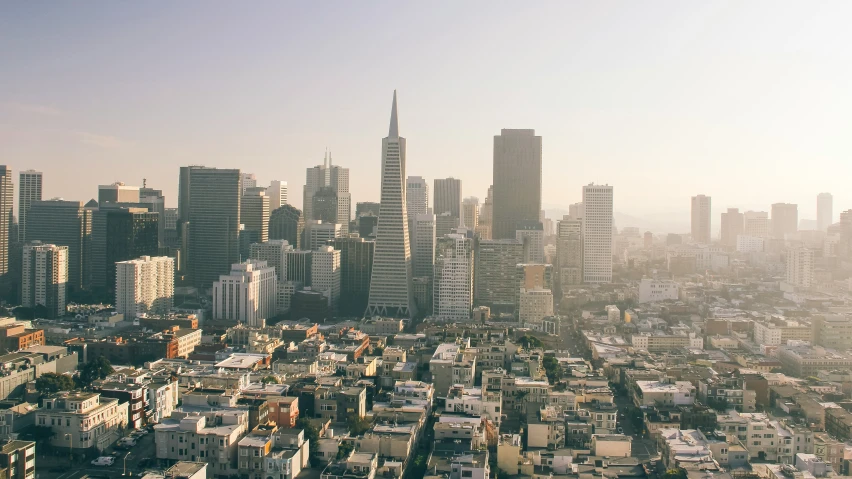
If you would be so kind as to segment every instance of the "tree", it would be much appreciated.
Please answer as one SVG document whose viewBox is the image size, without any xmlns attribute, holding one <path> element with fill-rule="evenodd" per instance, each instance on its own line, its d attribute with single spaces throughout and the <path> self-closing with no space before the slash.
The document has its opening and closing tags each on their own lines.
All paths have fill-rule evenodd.
<svg viewBox="0 0 852 479">
<path fill-rule="evenodd" d="M 519 340 L 519 344 L 525 349 L 535 348 L 539 348 L 543 346 L 543 343 L 538 338 L 527 335 L 525 335 Z"/>
<path fill-rule="evenodd" d="M 89 361 L 80 368 L 80 373 L 79 377 L 81 385 L 84 387 L 90 387 L 95 380 L 103 379 L 114 372 L 114 370 L 106 357 L 102 356 L 98 356 Z"/>
<path fill-rule="evenodd" d="M 43 395 L 49 394 L 61 391 L 69 391 L 74 389 L 75 385 L 73 380 L 71 377 L 60 374 L 52 373 L 48 372 L 41 375 L 35 382 L 35 387 L 38 392 Z"/>
<path fill-rule="evenodd" d="M 376 356 L 382 356 L 384 351 L 384 348 L 380 347 L 377 347 L 373 349 L 373 355 Z"/>
<path fill-rule="evenodd" d="M 296 423 L 296 427 L 304 430 L 304 436 L 307 441 L 309 441 L 309 449 L 312 465 L 317 466 L 314 459 L 318 448 L 319 432 L 318 428 L 314 426 L 308 418 L 304 417 L 300 417 Z"/>
<path fill-rule="evenodd" d="M 365 433 L 370 428 L 372 424 L 369 420 L 365 418 L 361 418 L 354 414 L 347 417 L 346 423 L 351 436 L 359 436 Z"/>
<path fill-rule="evenodd" d="M 279 384 L 279 380 L 274 376 L 273 375 L 270 375 L 266 376 L 261 379 L 261 383 L 265 385 L 268 384 Z"/>
<path fill-rule="evenodd" d="M 556 358 L 552 356 L 547 356 L 543 358 L 542 365 L 551 384 L 557 384 L 561 378 L 562 372 L 561 366 Z"/>
<path fill-rule="evenodd" d="M 682 468 L 673 468 L 668 470 L 660 476 L 660 479 L 687 479 L 688 477 L 687 472 Z"/>
<path fill-rule="evenodd" d="M 352 441 L 344 441 L 339 444 L 336 458 L 339 460 L 348 457 L 350 453 L 354 450 L 354 445 Z"/>
</svg>

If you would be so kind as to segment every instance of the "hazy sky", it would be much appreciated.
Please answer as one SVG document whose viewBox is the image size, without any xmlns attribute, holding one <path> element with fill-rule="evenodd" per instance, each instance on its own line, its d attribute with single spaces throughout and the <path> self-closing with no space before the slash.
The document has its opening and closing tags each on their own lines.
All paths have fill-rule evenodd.
<svg viewBox="0 0 852 479">
<path fill-rule="evenodd" d="M 0 2 L 0 160 L 18 171 L 32 167 L 45 172 L 45 196 L 85 200 L 96 196 L 97 185 L 118 181 L 164 189 L 170 206 L 176 206 L 178 166 L 192 164 L 239 168 L 256 174 L 260 182 L 278 179 L 289 181 L 291 202 L 300 207 L 305 168 L 320 163 L 327 146 L 336 163 L 350 168 L 353 202 L 379 199 L 380 139 L 386 135 L 393 88 L 399 90 L 401 134 L 408 139 L 408 174 L 426 177 L 462 177 L 464 194 L 483 198 L 491 180 L 492 138 L 502 128 L 534 128 L 543 138 L 543 204 L 566 205 L 580 200 L 581 185 L 591 182 L 614 184 L 616 210 L 636 216 L 689 211 L 689 196 L 700 193 L 713 196 L 713 223 L 726 206 L 768 210 L 771 202 L 798 202 L 801 218 L 815 218 L 815 196 L 823 190 L 835 194 L 835 213 L 852 207 L 852 117 L 852 2 L 494 2 L 114 2 L 80 2 Z"/>
</svg>

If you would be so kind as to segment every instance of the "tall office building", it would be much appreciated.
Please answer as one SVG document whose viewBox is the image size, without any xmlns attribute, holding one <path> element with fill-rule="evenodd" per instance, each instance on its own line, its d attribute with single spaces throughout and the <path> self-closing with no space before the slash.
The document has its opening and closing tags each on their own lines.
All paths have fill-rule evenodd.
<svg viewBox="0 0 852 479">
<path fill-rule="evenodd" d="M 333 243 L 334 249 L 340 251 L 340 290 L 339 311 L 341 315 L 358 317 L 363 314 L 368 304 L 375 243 L 353 234 L 347 237 L 336 238 Z"/>
<path fill-rule="evenodd" d="M 542 140 L 532 129 L 502 129 L 501 134 L 494 137 L 492 234 L 493 239 L 514 239 L 518 221 L 538 220 L 541 207 Z"/>
<path fill-rule="evenodd" d="M 287 204 L 288 202 L 288 184 L 286 181 L 276 180 L 272 180 L 269 187 L 266 188 L 266 194 L 270 199 L 270 211 L 273 211 Z"/>
<path fill-rule="evenodd" d="M 409 246 L 408 223 L 405 186 L 406 140 L 399 135 L 396 90 L 394 92 L 390 124 L 388 136 L 382 140 L 381 198 L 375 250 L 368 306 L 365 313 L 367 317 L 375 315 L 397 317 L 402 316 L 413 317 L 416 313 L 412 292 L 412 264 Z"/>
<path fill-rule="evenodd" d="M 433 314 L 442 319 L 469 321 L 473 303 L 473 281 L 474 259 L 473 241 L 461 234 L 451 234 L 437 240 L 434 272 L 433 293 Z"/>
<path fill-rule="evenodd" d="M 42 306 L 46 309 L 47 319 L 54 319 L 65 315 L 68 275 L 68 247 L 42 243 L 38 241 L 34 241 L 23 246 L 22 279 L 22 305 L 31 308 Z"/>
<path fill-rule="evenodd" d="M 608 283 L 612 281 L 612 242 L 613 220 L 613 186 L 591 184 L 583 187 L 583 267 L 584 283 Z"/>
<path fill-rule="evenodd" d="M 413 226 L 412 258 L 413 268 L 413 277 L 426 277 L 431 279 L 433 274 L 435 255 L 436 229 L 435 215 L 431 214 L 424 214 L 414 217 Z"/>
<path fill-rule="evenodd" d="M 228 274 L 232 265 L 239 262 L 239 236 L 242 189 L 240 171 L 236 169 L 223 169 L 191 166 L 181 168 L 181 191 L 179 199 L 189 204 L 179 204 L 179 220 L 186 211 L 187 230 L 188 240 L 186 249 L 188 272 L 194 286 L 201 288 L 208 288 L 224 274 Z M 188 195 L 183 195 L 183 189 L 188 189 Z"/>
<path fill-rule="evenodd" d="M 463 226 L 475 232 L 478 226 L 480 210 L 479 201 L 477 197 L 468 197 L 463 200 L 462 205 L 462 216 Z"/>
<path fill-rule="evenodd" d="M 116 263 L 116 281 L 115 285 L 116 301 L 116 312 L 124 314 L 127 319 L 134 318 L 139 314 L 149 314 L 164 315 L 170 312 L 174 303 L 174 291 L 175 263 L 174 258 L 162 256 L 155 257 L 143 256 L 139 258 Z"/>
<path fill-rule="evenodd" d="M 424 215 L 428 213 L 429 206 L 429 190 L 427 181 L 419 176 L 410 176 L 407 178 L 406 195 L 407 212 L 410 219 L 419 215 Z"/>
<path fill-rule="evenodd" d="M 286 252 L 286 280 L 300 283 L 303 285 L 311 285 L 312 258 L 312 251 L 304 250 L 290 250 Z"/>
<path fill-rule="evenodd" d="M 554 302 L 551 290 L 538 288 L 531 289 L 521 288 L 519 291 L 519 323 L 525 328 L 529 328 L 536 331 L 544 331 L 545 327 L 543 323 L 544 318 L 553 316 L 554 312 Z"/>
<path fill-rule="evenodd" d="M 304 229 L 304 218 L 301 211 L 291 205 L 287 204 L 279 208 L 272 211 L 270 215 L 269 226 L 269 239 L 282 239 L 287 241 L 296 249 L 301 249 Z"/>
<path fill-rule="evenodd" d="M 257 182 L 256 175 L 252 173 L 243 172 L 241 175 L 242 189 L 244 193 L 248 189 L 257 188 Z"/>
<path fill-rule="evenodd" d="M 126 185 L 122 182 L 116 182 L 109 185 L 100 185 L 98 191 L 98 204 L 111 203 L 140 203 L 140 188 L 138 187 Z"/>
<path fill-rule="evenodd" d="M 812 286 L 814 274 L 814 251 L 807 248 L 792 248 L 787 251 L 786 278 L 786 282 L 797 287 L 808 288 Z"/>
<path fill-rule="evenodd" d="M 569 214 L 572 218 L 581 219 L 584 217 L 584 206 L 582 202 L 580 202 L 569 205 Z"/>
<path fill-rule="evenodd" d="M 743 214 L 744 222 L 743 232 L 745 236 L 764 238 L 769 237 L 769 216 L 767 212 L 748 211 Z"/>
<path fill-rule="evenodd" d="M 165 205 L 165 198 L 161 190 L 150 188 L 143 186 L 139 191 L 140 197 L 138 202 L 145 204 L 151 204 L 149 210 L 158 213 L 159 217 L 158 230 L 158 244 L 161 246 L 165 246 L 167 225 L 165 219 L 165 214 L 166 210 Z M 143 179 L 143 185 L 145 182 Z"/>
<path fill-rule="evenodd" d="M 435 215 L 436 238 L 440 238 L 446 235 L 451 234 L 460 226 L 458 217 L 454 216 L 449 212 L 445 212 L 440 214 Z"/>
<path fill-rule="evenodd" d="M 313 220 L 306 223 L 305 236 L 305 244 L 302 246 L 306 249 L 315 250 L 329 244 L 336 238 L 343 236 L 341 224 L 335 223 L 328 223 L 317 220 Z"/>
<path fill-rule="evenodd" d="M 798 210 L 796 204 L 776 203 L 771 206 L 771 223 L 772 237 L 779 239 L 784 239 L 786 234 L 792 234 L 798 232 Z"/>
<path fill-rule="evenodd" d="M 691 198 L 691 234 L 693 242 L 710 245 L 711 243 L 711 197 L 703 195 L 698 195 Z"/>
<path fill-rule="evenodd" d="M 544 246 L 544 233 L 542 223 L 538 221 L 520 221 L 516 223 L 517 229 L 515 239 L 524 244 L 524 263 L 545 263 Z"/>
<path fill-rule="evenodd" d="M 721 240 L 724 245 L 730 248 L 735 248 L 737 243 L 737 236 L 742 235 L 744 232 L 745 219 L 743 214 L 736 208 L 728 208 L 726 212 L 721 214 Z"/>
<path fill-rule="evenodd" d="M 288 251 L 292 251 L 293 247 L 285 240 L 270 240 L 266 242 L 252 244 L 250 248 L 250 259 L 255 260 L 266 261 L 268 266 L 274 267 L 276 271 L 276 275 L 280 284 L 287 281 L 286 256 Z"/>
<path fill-rule="evenodd" d="M 304 214 L 306 221 L 313 220 L 321 220 L 339 223 L 344 234 L 348 234 L 349 225 L 351 218 L 351 196 L 349 192 L 349 169 L 333 165 L 331 155 L 327 151 L 323 164 L 307 169 L 303 202 Z M 321 218 L 315 210 L 314 196 L 321 192 L 324 196 L 333 195 L 336 210 L 334 218 Z"/>
<path fill-rule="evenodd" d="M 493 199 L 493 187 L 489 186 L 488 192 L 479 212 L 478 223 L 475 229 L 475 231 L 481 239 L 492 239 L 492 227 L 493 205 L 492 203 Z"/>
<path fill-rule="evenodd" d="M 68 247 L 68 283 L 71 287 L 78 288 L 88 286 L 90 278 L 88 272 L 92 223 L 91 211 L 85 208 L 83 203 L 78 201 L 66 201 L 58 199 L 34 201 L 30 206 L 28 222 L 28 231 L 27 235 L 30 241 L 38 240 L 44 243 Z"/>
<path fill-rule="evenodd" d="M 14 191 L 14 187 L 12 179 L 12 169 L 3 164 L 0 168 L 0 275 L 5 275 L 9 270 L 9 254 L 10 232 L 14 222 L 13 213 Z"/>
<path fill-rule="evenodd" d="M 335 312 L 338 308 L 341 288 L 341 252 L 332 246 L 323 246 L 316 249 L 312 252 L 311 279 L 311 289 L 322 293 L 327 297 L 330 310 Z"/>
<path fill-rule="evenodd" d="M 255 327 L 265 327 L 265 320 L 276 315 L 277 285 L 277 279 L 274 268 L 267 265 L 265 261 L 249 260 L 245 262 L 233 264 L 229 275 L 221 275 L 218 281 L 213 283 L 213 319 L 220 320 L 233 321 Z"/>
<path fill-rule="evenodd" d="M 833 223 L 833 197 L 831 193 L 820 193 L 817 198 L 817 219 L 818 229 L 821 231 L 827 231 L 828 227 Z M 18 223 L 21 223 L 20 219 Z"/>
<path fill-rule="evenodd" d="M 582 219 L 567 215 L 558 223 L 557 232 L 557 273 L 562 293 L 571 286 L 583 283 L 583 252 Z"/>
<path fill-rule="evenodd" d="M 447 212 L 461 222 L 462 187 L 462 183 L 460 179 L 451 178 L 435 179 L 434 184 L 433 196 L 434 200 L 433 210 L 436 215 L 440 215 Z"/>
<path fill-rule="evenodd" d="M 356 218 L 365 215 L 370 215 L 378 217 L 380 210 L 380 204 L 377 202 L 358 202 L 356 205 Z"/>
<path fill-rule="evenodd" d="M 43 182 L 43 173 L 33 170 L 27 170 L 21 172 L 19 176 L 19 196 L 18 213 L 19 235 L 19 241 L 23 243 L 27 241 L 27 215 L 32 202 L 42 200 Z"/>
<path fill-rule="evenodd" d="M 270 199 L 265 195 L 265 191 L 258 191 L 255 189 L 247 189 L 241 198 L 240 209 L 240 221 L 243 226 L 240 232 L 240 253 L 242 258 L 247 258 L 250 253 L 251 244 L 256 243 L 262 243 L 268 241 L 269 237 L 268 233 L 270 214 Z"/>
<path fill-rule="evenodd" d="M 115 285 L 116 263 L 145 256 L 157 256 L 159 249 L 158 237 L 159 223 L 159 214 L 142 208 L 128 208 L 106 202 L 92 215 L 91 252 L 91 283 L 94 287 L 112 290 Z"/>
<path fill-rule="evenodd" d="M 474 255 L 474 306 L 488 306 L 494 315 L 502 313 L 515 314 L 517 309 L 516 299 L 517 295 L 516 266 L 524 262 L 524 247 L 522 243 L 514 239 L 503 239 L 499 240 L 480 240 Z"/>
</svg>

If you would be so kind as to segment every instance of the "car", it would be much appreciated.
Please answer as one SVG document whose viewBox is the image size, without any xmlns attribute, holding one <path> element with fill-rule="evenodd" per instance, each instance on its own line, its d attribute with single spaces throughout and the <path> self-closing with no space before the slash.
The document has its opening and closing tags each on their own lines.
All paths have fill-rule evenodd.
<svg viewBox="0 0 852 479">
<path fill-rule="evenodd" d="M 101 456 L 91 461 L 91 464 L 95 466 L 109 466 L 113 465 L 115 461 L 115 457 L 105 456 Z"/>
<path fill-rule="evenodd" d="M 145 429 L 137 429 L 130 434 L 132 435 L 136 435 L 143 436 L 148 434 L 150 432 Z"/>
</svg>

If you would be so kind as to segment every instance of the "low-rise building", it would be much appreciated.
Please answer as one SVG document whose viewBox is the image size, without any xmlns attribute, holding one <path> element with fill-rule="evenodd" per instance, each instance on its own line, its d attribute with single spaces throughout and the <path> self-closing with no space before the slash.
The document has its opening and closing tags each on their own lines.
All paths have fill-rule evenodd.
<svg viewBox="0 0 852 479">
<path fill-rule="evenodd" d="M 595 456 L 603 456 L 612 458 L 621 457 L 630 457 L 632 450 L 632 437 L 621 434 L 593 434 L 591 442 L 591 453 Z"/>
<path fill-rule="evenodd" d="M 204 412 L 190 412 L 178 410 L 173 413 L 171 417 L 154 426 L 155 430 L 156 458 L 163 460 L 184 461 L 203 461 L 208 463 L 212 476 L 227 476 L 239 474 L 238 465 L 238 444 L 241 438 L 247 434 L 249 422 L 249 412 L 244 410 L 228 410 Z"/>
<path fill-rule="evenodd" d="M 128 425 L 128 408 L 126 404 L 121 404 L 119 399 L 102 397 L 100 393 L 88 392 L 61 392 L 44 399 L 43 406 L 36 414 L 36 426 L 51 427 L 53 434 L 50 441 L 52 446 L 84 451 L 89 450 L 102 451 L 119 439 L 122 432 Z"/>
<path fill-rule="evenodd" d="M 304 436 L 304 431 L 300 429 L 282 429 L 272 426 L 256 428 L 238 442 L 238 469 L 241 477 L 258 478 L 277 477 L 287 479 L 292 479 L 298 476 L 302 470 L 308 466 L 309 456 L 309 442 Z"/>
<path fill-rule="evenodd" d="M 664 405 L 690 405 L 694 403 L 696 392 L 696 388 L 688 381 L 673 381 L 668 379 L 661 381 L 636 381 L 634 390 L 632 390 L 634 403 L 637 407 L 643 406 Z"/>
</svg>

